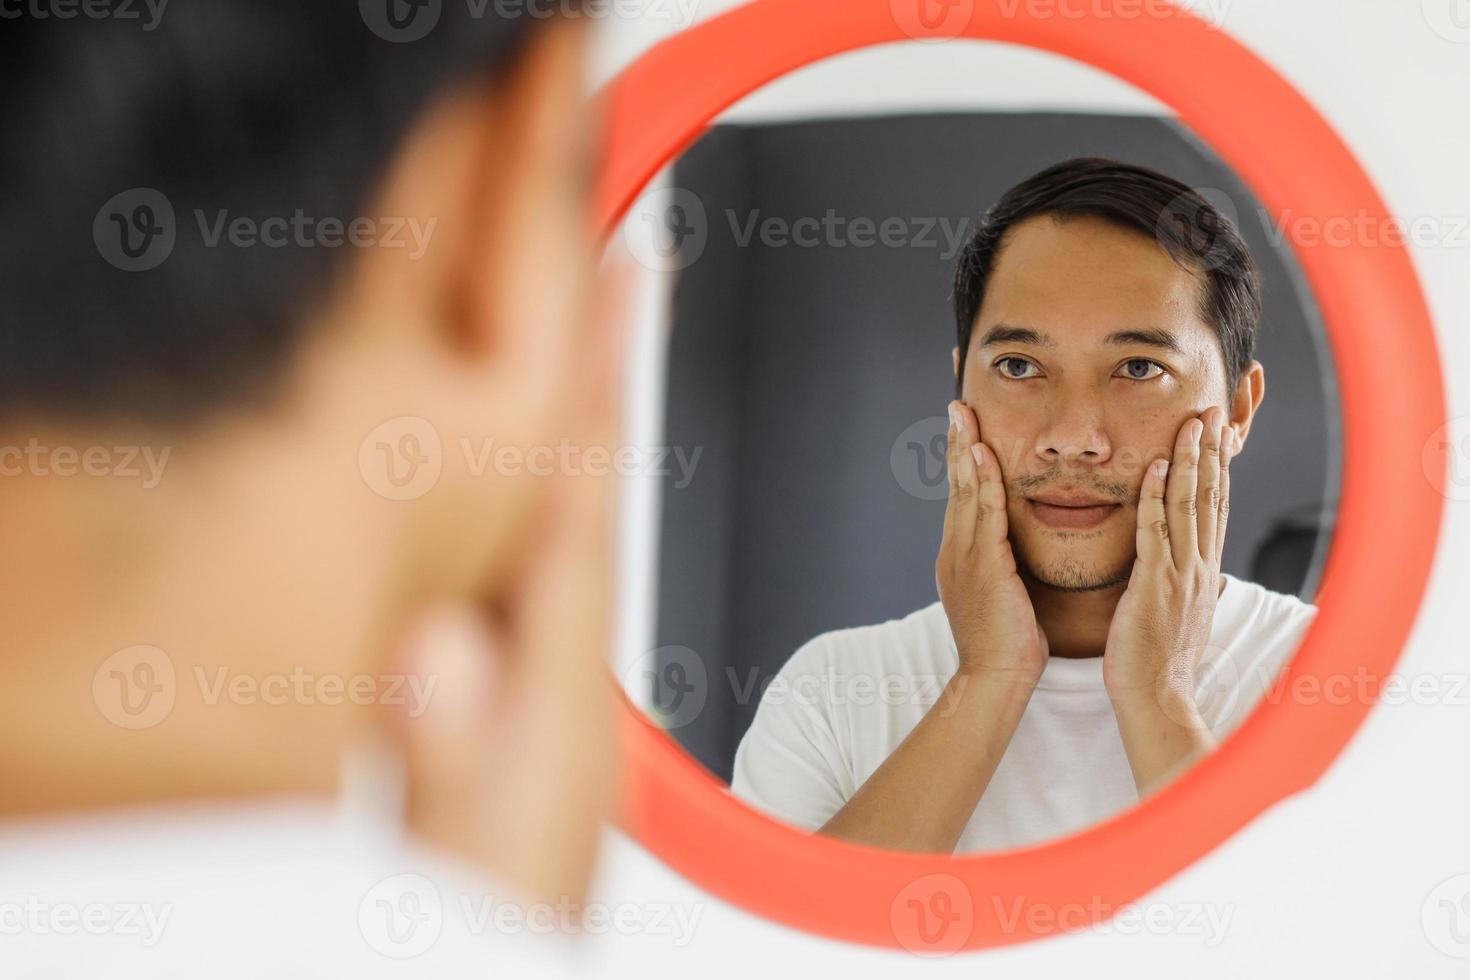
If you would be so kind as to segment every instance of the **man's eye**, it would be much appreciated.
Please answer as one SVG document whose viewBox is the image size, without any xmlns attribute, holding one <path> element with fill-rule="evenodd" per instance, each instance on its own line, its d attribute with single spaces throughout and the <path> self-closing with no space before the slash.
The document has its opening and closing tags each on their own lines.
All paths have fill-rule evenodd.
<svg viewBox="0 0 1470 980">
<path fill-rule="evenodd" d="M 1143 381 L 1152 379 L 1163 373 L 1163 367 L 1156 362 L 1145 359 L 1131 359 L 1123 364 L 1121 369 L 1123 376 L 1131 380 Z"/>
<path fill-rule="evenodd" d="M 996 366 L 1004 377 L 1011 379 L 1023 379 L 1031 377 L 1036 366 L 1029 361 L 1016 357 L 1003 357 L 996 362 Z"/>
</svg>

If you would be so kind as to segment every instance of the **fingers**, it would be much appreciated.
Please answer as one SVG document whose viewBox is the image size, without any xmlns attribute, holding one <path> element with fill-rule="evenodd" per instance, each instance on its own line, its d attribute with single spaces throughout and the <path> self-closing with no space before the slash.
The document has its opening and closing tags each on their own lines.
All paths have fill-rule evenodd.
<svg viewBox="0 0 1470 980">
<path fill-rule="evenodd" d="M 946 511 L 945 536 L 965 552 L 973 549 L 977 543 L 1004 542 L 1007 534 L 1006 499 L 1002 472 L 997 458 L 980 437 L 979 420 L 971 408 L 961 401 L 950 403 L 949 451 L 950 495 Z"/>
<path fill-rule="evenodd" d="M 1205 426 L 1197 416 L 1185 422 L 1177 435 L 1166 491 L 1166 505 L 1171 551 L 1176 568 L 1182 572 L 1198 556 L 1198 513 L 1197 498 L 1201 432 Z"/>
<path fill-rule="evenodd" d="M 978 422 L 973 435 L 969 423 L 970 409 L 957 399 L 949 404 L 950 425 L 948 431 L 947 466 L 950 487 L 945 520 L 945 535 L 961 550 L 968 550 L 973 544 L 976 522 L 976 483 L 975 462 L 972 449 L 978 439 Z"/>
<path fill-rule="evenodd" d="M 439 689 L 427 711 L 398 725 L 406 744 L 407 820 L 421 838 L 489 870 L 524 894 L 582 896 L 598 838 L 595 816 L 606 809 L 617 772 L 616 744 L 608 738 L 613 690 L 605 665 L 612 638 L 616 478 L 613 473 L 559 472 L 546 475 L 538 512 L 525 516 L 532 546 L 510 581 L 487 585 L 482 609 L 458 606 L 431 621 L 410 646 L 408 658 L 422 676 L 437 680 Z M 634 271 L 629 264 L 605 269 L 588 320 L 594 325 L 568 371 L 567 396 L 553 436 L 565 436 L 578 445 L 617 448 L 628 302 Z M 550 771 L 579 775 L 572 781 L 547 780 Z"/>
<path fill-rule="evenodd" d="M 1137 523 L 1136 547 L 1141 563 L 1154 565 L 1172 564 L 1168 518 L 1166 510 L 1166 483 L 1169 464 L 1168 459 L 1159 459 L 1152 462 L 1146 471 L 1140 492 Z"/>
<path fill-rule="evenodd" d="M 613 640 L 618 476 L 615 470 L 594 471 L 561 471 L 548 476 L 530 554 L 507 601 L 495 611 L 511 654 L 498 721 L 499 742 L 486 748 L 496 754 L 498 800 L 480 819 L 512 851 L 502 857 L 504 876 L 537 894 L 583 895 L 596 850 L 598 827 L 594 815 L 603 815 L 610 804 L 619 765 L 616 743 L 605 736 L 611 730 L 614 687 L 607 666 Z M 579 445 L 618 450 L 629 307 L 636 268 L 624 262 L 604 268 L 587 320 L 592 325 L 586 342 L 568 368 L 572 379 L 560 432 Z M 547 771 L 575 775 L 574 783 L 546 779 Z"/>
<path fill-rule="evenodd" d="M 1152 472 L 1146 474 L 1140 493 L 1138 547 L 1140 557 L 1155 557 L 1155 545 L 1162 539 L 1177 570 L 1184 571 L 1196 559 L 1218 565 L 1222 558 L 1229 507 L 1229 462 L 1238 449 L 1237 438 L 1222 409 L 1214 406 L 1198 416 L 1187 420 L 1178 431 L 1165 485 L 1162 514 L 1150 496 L 1157 491 Z"/>
<path fill-rule="evenodd" d="M 580 658 L 590 646 L 606 653 L 608 635 L 604 627 L 608 612 L 613 572 L 618 480 L 614 472 L 558 471 L 545 475 L 541 491 L 543 508 L 533 517 L 536 541 L 506 606 L 495 611 L 517 632 L 518 647 L 545 648 L 553 660 L 563 654 Z M 599 273 L 590 303 L 591 332 L 569 371 L 576 379 L 555 434 L 576 445 L 604 447 L 612 454 L 619 447 L 625 345 L 635 270 L 627 261 L 610 261 Z M 569 609 L 580 610 L 577 616 L 567 616 Z"/>
<path fill-rule="evenodd" d="M 976 543 L 982 545 L 1005 545 L 1008 533 L 1007 502 L 1002 472 L 998 460 L 991 449 L 978 439 L 972 449 L 976 470 L 977 484 L 975 505 L 977 525 L 975 535 Z"/>
<path fill-rule="evenodd" d="M 473 777 L 484 766 L 487 746 L 494 747 L 493 709 L 504 688 L 504 654 L 496 638 L 476 611 L 461 605 L 445 605 L 417 618 L 397 654 L 400 669 L 431 695 L 406 711 L 394 705 L 389 718 L 392 733 L 399 746 L 404 767 L 404 820 L 418 837 L 470 861 L 490 863 L 483 836 L 488 799 Z"/>
<path fill-rule="evenodd" d="M 1221 456 L 1224 413 L 1219 407 L 1212 407 L 1201 416 L 1203 428 L 1200 441 L 1197 504 L 1198 534 L 1198 555 L 1205 560 L 1212 560 L 1215 555 L 1219 504 L 1221 497 Z"/>
<path fill-rule="evenodd" d="M 1227 425 L 1223 429 L 1220 471 L 1220 487 L 1215 544 L 1213 556 L 1217 566 L 1222 562 L 1229 511 L 1229 477 L 1230 465 L 1238 449 L 1238 438 L 1233 428 Z"/>
<path fill-rule="evenodd" d="M 617 493 L 615 472 L 578 472 L 552 473 L 545 488 L 544 532 L 523 578 L 524 589 L 519 615 L 533 634 L 552 638 L 549 645 L 559 650 L 569 629 L 579 629 L 583 639 L 605 648 L 607 637 L 597 621 L 604 614 L 613 572 Z M 573 367 L 578 377 L 559 432 L 577 445 L 606 447 L 611 454 L 619 447 L 628 312 L 636 271 L 624 261 L 602 269 L 593 298 L 592 332 Z M 567 616 L 568 609 L 585 610 L 599 615 Z M 580 626 L 568 621 L 584 619 Z"/>
</svg>

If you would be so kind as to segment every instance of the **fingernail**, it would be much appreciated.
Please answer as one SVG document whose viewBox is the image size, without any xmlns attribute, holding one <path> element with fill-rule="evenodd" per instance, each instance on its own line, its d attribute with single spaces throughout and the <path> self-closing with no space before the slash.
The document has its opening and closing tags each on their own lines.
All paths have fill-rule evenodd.
<svg viewBox="0 0 1470 980">
<path fill-rule="evenodd" d="M 985 464 L 985 452 L 983 443 L 976 442 L 972 447 L 972 454 L 977 465 L 983 467 Z"/>
<path fill-rule="evenodd" d="M 1191 438 L 1191 442 L 1196 445 L 1200 443 L 1204 428 L 1204 424 L 1202 420 L 1195 420 L 1197 425 L 1192 426 Z"/>
<path fill-rule="evenodd" d="M 1164 477 L 1167 471 L 1169 463 L 1167 459 L 1159 459 L 1150 465 L 1154 476 L 1158 478 Z"/>
<path fill-rule="evenodd" d="M 959 407 L 956 403 L 951 403 L 949 409 L 950 423 L 952 428 L 957 430 L 962 428 L 962 418 Z"/>
</svg>

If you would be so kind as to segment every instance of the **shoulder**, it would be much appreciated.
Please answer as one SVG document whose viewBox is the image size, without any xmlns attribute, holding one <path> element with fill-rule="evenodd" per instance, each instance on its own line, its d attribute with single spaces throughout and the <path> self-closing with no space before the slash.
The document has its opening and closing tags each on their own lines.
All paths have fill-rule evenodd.
<svg viewBox="0 0 1470 980">
<path fill-rule="evenodd" d="M 937 600 L 931 604 L 900 617 L 869 625 L 841 628 L 823 632 L 800 646 L 782 668 L 781 674 L 825 674 L 887 666 L 907 670 L 941 670 L 948 666 L 952 669 L 957 663 L 952 635 L 941 603 Z"/>
<path fill-rule="evenodd" d="M 7 937 L 6 962 L 26 975 L 92 975 L 103 960 L 111 977 L 198 976 L 200 963 L 229 961 L 230 976 L 341 975 L 360 980 L 392 975 L 401 959 L 410 956 L 425 975 L 456 975 L 487 961 L 510 967 L 512 975 L 569 977 L 573 965 L 561 936 L 483 929 L 484 916 L 514 898 L 502 884 L 405 834 L 395 814 L 346 796 L 342 801 L 320 800 L 159 804 L 45 819 L 0 821 L 0 868 L 10 889 L 33 896 L 39 909 L 66 909 L 81 895 L 126 895 L 127 901 L 96 907 L 109 928 L 60 944 L 42 930 Z"/>
<path fill-rule="evenodd" d="M 1252 581 L 1224 574 L 1225 587 L 1217 607 L 1217 622 L 1229 635 L 1279 635 L 1285 631 L 1300 635 L 1316 616 L 1317 606 L 1294 595 L 1275 591 Z"/>
<path fill-rule="evenodd" d="M 841 807 L 862 782 L 858 774 L 871 772 L 893 750 L 887 735 L 901 727 L 908 712 L 922 712 L 926 697 L 931 703 L 957 664 L 947 619 L 939 602 L 879 623 L 824 631 L 798 647 L 762 692 L 752 723 L 738 744 L 730 789 L 735 795 L 802 828 L 817 829 Z"/>
<path fill-rule="evenodd" d="M 1198 693 L 1201 709 L 1217 735 L 1223 735 L 1239 724 L 1268 692 L 1298 648 L 1317 611 L 1317 606 L 1291 594 L 1277 592 L 1252 581 L 1225 575 L 1226 584 L 1217 608 L 1210 646 L 1204 655 Z"/>
</svg>

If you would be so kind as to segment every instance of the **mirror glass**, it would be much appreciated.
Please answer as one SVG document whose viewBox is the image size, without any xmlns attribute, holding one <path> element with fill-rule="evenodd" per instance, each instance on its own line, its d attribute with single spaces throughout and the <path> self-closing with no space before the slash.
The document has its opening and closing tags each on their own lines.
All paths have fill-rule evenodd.
<svg viewBox="0 0 1470 980">
<path fill-rule="evenodd" d="M 1053 55 L 998 44 L 912 42 L 845 54 L 776 81 L 730 109 L 651 183 L 608 241 L 636 261 L 641 287 L 629 395 L 623 640 L 617 669 L 630 699 L 745 803 L 802 829 L 889 848 L 967 854 L 1041 844 L 1120 813 L 1210 751 L 1258 705 L 1308 626 L 1336 511 L 1340 445 L 1334 376 L 1315 305 L 1290 249 L 1325 233 L 1269 211 L 1164 105 L 1109 76 Z M 1213 406 L 1238 438 L 1228 470 L 1228 534 L 1218 561 L 1201 540 L 1219 532 L 1219 507 L 1206 508 L 1211 432 L 1203 435 L 1191 553 L 1174 505 L 1190 467 L 1172 465 L 1161 505 L 1146 499 L 1145 471 Z M 962 309 L 968 311 L 958 436 L 949 432 Z M 1213 582 L 1213 602 L 1187 588 Z"/>
</svg>

